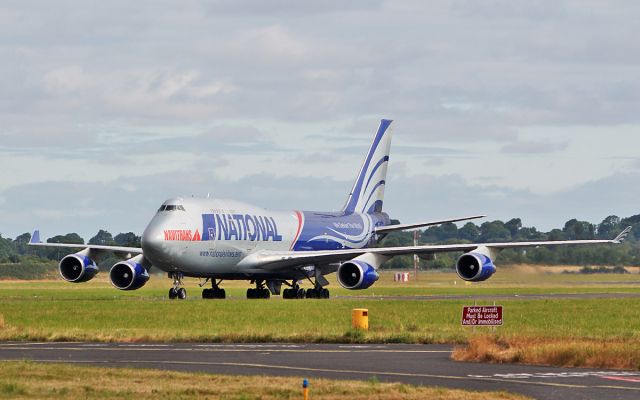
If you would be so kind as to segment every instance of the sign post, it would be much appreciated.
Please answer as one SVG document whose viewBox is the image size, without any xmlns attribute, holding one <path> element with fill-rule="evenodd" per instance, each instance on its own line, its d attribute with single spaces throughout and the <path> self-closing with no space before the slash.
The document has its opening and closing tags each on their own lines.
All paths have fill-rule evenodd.
<svg viewBox="0 0 640 400">
<path fill-rule="evenodd" d="M 503 325 L 503 305 L 483 306 L 473 305 L 475 306 L 463 306 L 461 326 L 485 326 L 494 327 Z"/>
</svg>

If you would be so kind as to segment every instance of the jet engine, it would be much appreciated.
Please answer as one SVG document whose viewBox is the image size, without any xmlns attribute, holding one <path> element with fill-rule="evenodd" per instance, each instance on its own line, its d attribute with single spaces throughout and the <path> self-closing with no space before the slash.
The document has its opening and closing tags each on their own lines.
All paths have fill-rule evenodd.
<svg viewBox="0 0 640 400">
<path fill-rule="evenodd" d="M 142 254 L 138 255 L 138 256 L 116 263 L 111 269 L 109 274 L 112 285 L 116 288 L 122 290 L 135 290 L 144 286 L 149 279 L 149 275 L 147 271 L 148 263 Z"/>
<path fill-rule="evenodd" d="M 85 282 L 91 280 L 99 271 L 99 269 L 95 262 L 89 257 L 89 249 L 82 250 L 83 251 L 65 256 L 59 263 L 59 272 L 62 278 L 68 282 L 77 283 Z"/>
<path fill-rule="evenodd" d="M 490 278 L 495 273 L 496 268 L 491 259 L 491 258 L 481 253 L 473 252 L 468 252 L 459 257 L 456 264 L 456 272 L 460 278 L 466 281 L 471 281 L 475 282 L 484 281 Z"/>
<path fill-rule="evenodd" d="M 363 261 L 354 259 L 340 265 L 337 271 L 337 278 L 340 285 L 346 289 L 357 290 L 366 289 L 373 285 L 379 278 L 379 275 L 374 267 Z"/>
</svg>

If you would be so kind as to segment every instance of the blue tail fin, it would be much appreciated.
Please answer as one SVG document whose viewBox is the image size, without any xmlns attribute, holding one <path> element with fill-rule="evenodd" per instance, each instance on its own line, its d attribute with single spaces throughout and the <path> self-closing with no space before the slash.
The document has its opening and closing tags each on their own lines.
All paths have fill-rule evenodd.
<svg viewBox="0 0 640 400">
<path fill-rule="evenodd" d="M 391 139 L 391 131 L 388 129 L 393 120 L 382 119 L 375 137 L 347 200 L 346 204 L 343 209 L 344 213 L 361 212 L 381 212 L 383 203 L 385 184 Z"/>
</svg>

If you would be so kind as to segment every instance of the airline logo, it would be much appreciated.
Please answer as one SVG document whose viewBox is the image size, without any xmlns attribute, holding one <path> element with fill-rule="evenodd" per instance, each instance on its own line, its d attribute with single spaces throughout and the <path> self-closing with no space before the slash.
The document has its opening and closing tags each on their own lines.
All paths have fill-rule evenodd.
<svg viewBox="0 0 640 400">
<path fill-rule="evenodd" d="M 282 237 L 278 232 L 278 227 L 273 217 L 251 215 L 249 214 L 227 214 L 219 213 L 217 214 L 202 214 L 203 224 L 203 231 L 202 240 L 225 240 L 254 241 L 282 241 Z"/>
<path fill-rule="evenodd" d="M 164 241 L 200 241 L 201 237 L 198 230 L 194 233 L 190 230 L 179 229 L 175 230 L 164 230 Z"/>
</svg>

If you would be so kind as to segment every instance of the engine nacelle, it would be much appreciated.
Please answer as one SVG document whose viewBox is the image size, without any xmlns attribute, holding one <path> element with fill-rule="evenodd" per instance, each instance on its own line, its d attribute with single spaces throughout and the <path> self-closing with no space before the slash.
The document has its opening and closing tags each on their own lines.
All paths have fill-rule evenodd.
<svg viewBox="0 0 640 400">
<path fill-rule="evenodd" d="M 337 271 L 337 278 L 340 285 L 346 289 L 355 290 L 367 289 L 375 283 L 379 279 L 379 275 L 374 267 L 367 263 L 359 260 L 352 260 L 341 265 L 340 265 Z"/>
<path fill-rule="evenodd" d="M 488 279 L 496 272 L 496 268 L 491 259 L 487 256 L 481 253 L 470 252 L 464 254 L 457 260 L 456 267 L 456 272 L 460 278 L 466 281 L 471 281 L 475 282 L 484 281 Z"/>
<path fill-rule="evenodd" d="M 77 283 L 85 282 L 91 280 L 99 271 L 99 269 L 95 262 L 88 256 L 89 250 L 85 249 L 83 251 L 65 256 L 59 263 L 59 273 L 64 280 L 68 282 Z"/>
<path fill-rule="evenodd" d="M 130 259 L 116 263 L 111 269 L 109 274 L 112 285 L 116 288 L 122 290 L 135 290 L 144 286 L 149 279 L 149 275 L 146 268 L 145 268 L 143 255 L 139 255 Z"/>
</svg>

